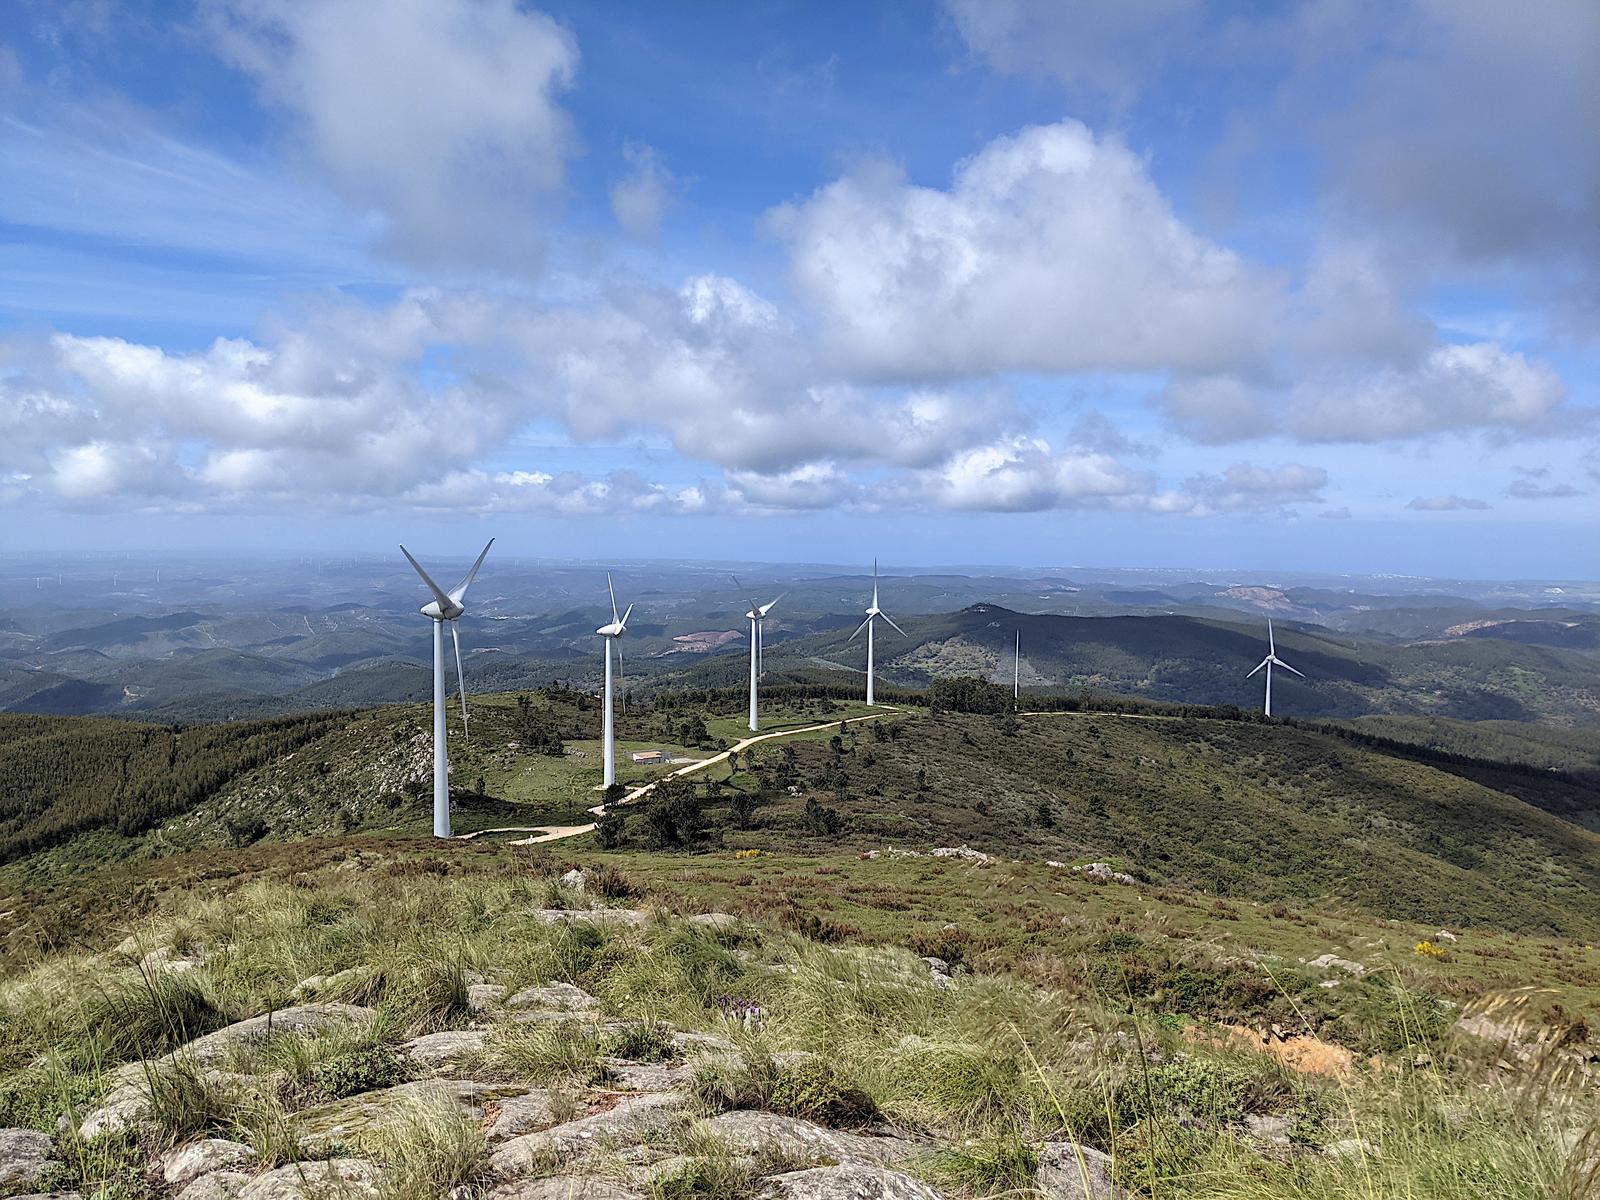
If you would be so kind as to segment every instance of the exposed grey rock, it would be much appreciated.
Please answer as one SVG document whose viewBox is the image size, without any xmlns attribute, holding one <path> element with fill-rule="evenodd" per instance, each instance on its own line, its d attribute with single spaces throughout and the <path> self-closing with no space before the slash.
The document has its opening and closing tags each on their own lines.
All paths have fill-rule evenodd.
<svg viewBox="0 0 1600 1200">
<path fill-rule="evenodd" d="M 767 1179 L 761 1195 L 764 1200 L 941 1200 L 940 1194 L 923 1182 L 908 1175 L 878 1167 L 856 1164 L 849 1164 L 784 1173 Z"/>
<path fill-rule="evenodd" d="M 31 1129 L 0 1129 L 0 1191 L 9 1192 L 36 1183 L 53 1163 L 52 1155 L 53 1139 L 48 1135 Z"/>
<path fill-rule="evenodd" d="M 321 1003 L 302 1005 L 278 1010 L 240 1021 L 197 1039 L 185 1048 L 185 1052 L 202 1063 L 217 1062 L 232 1051 L 282 1034 L 315 1035 L 336 1029 L 362 1028 L 370 1024 L 376 1015 L 372 1009 L 348 1004 Z"/>
<path fill-rule="evenodd" d="M 1096 862 L 1073 868 L 1074 871 L 1082 872 L 1087 879 L 1097 883 L 1115 883 L 1127 885 L 1136 885 L 1137 881 L 1132 875 L 1114 870 L 1109 864 L 1102 862 Z"/>
<path fill-rule="evenodd" d="M 233 1170 L 220 1170 L 197 1178 L 177 1193 L 175 1200 L 235 1200 L 251 1181 L 251 1176 L 242 1172 Z"/>
<path fill-rule="evenodd" d="M 184 973 L 201 965 L 206 956 L 203 948 L 195 948 L 191 953 L 179 954 L 167 946 L 159 946 L 146 954 L 140 959 L 139 966 L 142 972 L 151 973 L 160 971 L 172 974 Z"/>
<path fill-rule="evenodd" d="M 530 914 L 534 920 L 544 924 L 579 923 L 606 926 L 619 926 L 642 927 L 650 921 L 649 913 L 639 910 L 601 908 L 576 910 L 556 909 L 534 909 Z"/>
<path fill-rule="evenodd" d="M 491 1156 L 491 1168 L 500 1178 L 514 1178 L 525 1174 L 553 1158 L 564 1163 L 622 1144 L 629 1144 L 665 1134 L 687 1104 L 687 1097 L 679 1093 L 651 1093 L 623 1100 L 611 1110 L 518 1137 L 508 1142 Z"/>
<path fill-rule="evenodd" d="M 467 1003 L 469 1010 L 475 1014 L 483 1013 L 504 1001 L 509 990 L 502 985 L 486 983 L 470 984 L 467 990 Z"/>
<path fill-rule="evenodd" d="M 668 1062 L 658 1063 L 638 1063 L 616 1058 L 607 1058 L 602 1061 L 617 1088 L 642 1092 L 657 1092 L 670 1091 L 687 1085 L 698 1069 L 697 1064 Z"/>
<path fill-rule="evenodd" d="M 678 1031 L 671 1036 L 670 1043 L 673 1048 L 680 1053 L 695 1053 L 699 1052 L 730 1053 L 736 1052 L 738 1048 L 735 1043 L 722 1036 L 698 1031 Z"/>
<path fill-rule="evenodd" d="M 334 1143 L 349 1141 L 352 1136 L 380 1129 L 402 1119 L 418 1105 L 428 1104 L 449 1105 L 476 1121 L 485 1120 L 487 1106 L 521 1094 L 523 1089 L 519 1087 L 462 1080 L 432 1079 L 403 1084 L 345 1098 L 314 1107 L 299 1114 L 297 1119 L 305 1131 L 304 1146 L 326 1150 Z"/>
<path fill-rule="evenodd" d="M 474 1029 L 457 1031 L 445 1031 L 421 1036 L 403 1044 L 402 1053 L 423 1068 L 436 1072 L 451 1070 L 463 1064 L 482 1050 L 487 1036 L 487 1029 Z"/>
<path fill-rule="evenodd" d="M 633 1190 L 616 1181 L 596 1176 L 553 1176 L 539 1179 L 516 1181 L 500 1185 L 486 1194 L 483 1200 L 643 1200 L 643 1194 Z"/>
<path fill-rule="evenodd" d="M 1290 1141 L 1290 1131 L 1292 1123 L 1289 1117 L 1250 1114 L 1245 1116 L 1244 1123 L 1246 1130 L 1250 1136 L 1262 1142 L 1275 1145 L 1288 1145 Z"/>
<path fill-rule="evenodd" d="M 830 1129 L 801 1119 L 766 1112 L 738 1111 L 696 1121 L 696 1131 L 720 1140 L 736 1152 L 765 1156 L 791 1162 L 828 1161 L 844 1164 L 892 1165 L 915 1157 L 922 1148 L 919 1144 L 896 1136 L 868 1136 Z"/>
<path fill-rule="evenodd" d="M 1360 976 L 1365 974 L 1367 969 L 1362 963 L 1342 958 L 1332 953 L 1327 953 L 1308 961 L 1306 965 L 1321 969 L 1338 968 L 1353 975 Z"/>
<path fill-rule="evenodd" d="M 930 851 L 931 856 L 938 858 L 953 858 L 980 864 L 988 864 L 991 860 L 991 855 L 972 849 L 965 845 L 958 847 L 946 847 L 936 848 Z"/>
<path fill-rule="evenodd" d="M 547 1089 L 534 1089 L 520 1095 L 508 1097 L 491 1106 L 492 1122 L 486 1131 L 486 1141 L 492 1146 L 526 1134 L 547 1129 L 556 1124 L 553 1093 Z"/>
<path fill-rule="evenodd" d="M 169 1151 L 160 1161 L 162 1176 L 170 1187 L 178 1188 L 204 1175 L 223 1170 L 235 1170 L 253 1163 L 257 1156 L 253 1148 L 240 1142 L 217 1138 L 206 1138 Z"/>
<path fill-rule="evenodd" d="M 591 1011 L 599 1008 L 599 1001 L 581 988 L 566 982 L 553 982 L 546 985 L 526 988 L 506 1000 L 506 1007 L 513 1009 L 560 1012 Z"/>
<path fill-rule="evenodd" d="M 574 868 L 563 874 L 560 878 L 560 885 L 582 894 L 586 889 L 588 877 L 587 873 L 580 869 Z"/>
<path fill-rule="evenodd" d="M 1035 1186 L 1049 1200 L 1110 1200 L 1128 1195 L 1112 1182 L 1112 1158 L 1098 1150 L 1068 1142 L 1050 1142 L 1041 1148 Z"/>
<path fill-rule="evenodd" d="M 294 1163 L 254 1178 L 238 1195 L 238 1200 L 365 1200 L 378 1195 L 381 1171 L 372 1164 L 354 1159 Z"/>
<path fill-rule="evenodd" d="M 78 1126 L 79 1137 L 89 1139 L 136 1127 L 145 1117 L 149 1109 L 146 1072 L 141 1063 L 124 1064 L 114 1071 L 99 1106 L 84 1116 Z"/>
<path fill-rule="evenodd" d="M 1363 1139 L 1349 1138 L 1332 1142 L 1324 1147 L 1324 1154 L 1336 1158 L 1356 1158 L 1360 1157 L 1377 1158 L 1382 1156 L 1381 1150 Z"/>
</svg>

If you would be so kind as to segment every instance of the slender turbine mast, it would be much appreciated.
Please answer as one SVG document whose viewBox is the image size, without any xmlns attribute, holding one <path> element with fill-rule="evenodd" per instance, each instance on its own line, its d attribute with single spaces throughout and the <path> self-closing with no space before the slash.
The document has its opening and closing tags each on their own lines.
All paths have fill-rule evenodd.
<svg viewBox="0 0 1600 1200">
<path fill-rule="evenodd" d="M 603 730 L 603 753 L 604 765 L 603 786 L 608 789 L 615 784 L 614 691 L 612 656 L 614 643 L 619 670 L 622 656 L 620 640 L 625 633 L 633 605 L 630 603 L 626 611 L 619 616 L 611 577 L 608 571 L 607 578 L 613 616 L 612 622 L 599 628 L 595 633 L 604 639 L 605 659 Z"/>
<path fill-rule="evenodd" d="M 1269 617 L 1269 653 L 1256 668 L 1248 674 L 1247 678 L 1265 668 L 1265 692 L 1264 715 L 1270 717 L 1272 713 L 1272 667 L 1277 665 L 1304 679 L 1304 674 L 1277 657 L 1271 620 Z"/>
<path fill-rule="evenodd" d="M 761 605 L 752 599 L 750 610 L 745 614 L 751 623 L 751 645 L 749 699 L 749 729 L 753 732 L 758 730 L 758 682 L 762 672 L 763 640 L 762 626 L 768 613 L 782 597 L 781 595 L 765 605 Z M 732 576 L 735 585 L 742 588 L 736 576 Z"/>
<path fill-rule="evenodd" d="M 1014 706 L 1018 705 L 1020 700 L 1020 629 L 1017 629 L 1014 653 Z"/>
<path fill-rule="evenodd" d="M 491 538 L 461 582 L 448 592 L 442 590 L 402 544 L 402 552 L 435 597 L 419 611 L 433 620 L 434 704 L 434 835 L 443 839 L 451 836 L 448 778 L 443 627 L 448 621 L 454 646 L 462 710 L 464 735 L 470 740 L 467 718 L 466 693 L 460 653 L 458 623 L 465 610 L 462 601 L 480 569 L 495 539 Z"/>
<path fill-rule="evenodd" d="M 873 592 L 870 606 L 865 610 L 866 614 L 865 620 L 855 630 L 847 641 L 851 641 L 865 629 L 867 636 L 866 705 L 875 706 L 874 680 L 875 658 L 874 624 L 876 619 L 882 618 L 903 637 L 907 636 L 879 606 L 878 576 L 877 559 L 873 561 Z"/>
</svg>

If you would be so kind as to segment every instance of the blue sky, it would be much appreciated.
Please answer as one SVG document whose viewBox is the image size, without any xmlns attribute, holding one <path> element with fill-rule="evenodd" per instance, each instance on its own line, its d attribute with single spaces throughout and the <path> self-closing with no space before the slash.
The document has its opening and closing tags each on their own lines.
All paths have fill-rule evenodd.
<svg viewBox="0 0 1600 1200">
<path fill-rule="evenodd" d="M 1537 17 L 1488 0 L 1330 1 L 1265 5 L 987 0 L 868 4 L 516 4 L 508 0 L 206 0 L 198 4 L 22 0 L 0 13 L 0 497 L 12 546 L 357 548 L 405 537 L 446 550 L 489 530 L 527 554 L 968 562 L 1223 566 L 1483 576 L 1595 577 L 1600 448 L 1595 379 L 1600 346 L 1600 10 L 1585 0 L 1546 0 Z"/>
</svg>

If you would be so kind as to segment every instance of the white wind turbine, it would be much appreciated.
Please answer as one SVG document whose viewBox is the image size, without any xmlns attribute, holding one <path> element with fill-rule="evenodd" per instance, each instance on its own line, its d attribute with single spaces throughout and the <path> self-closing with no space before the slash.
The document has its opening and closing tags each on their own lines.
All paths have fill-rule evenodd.
<svg viewBox="0 0 1600 1200">
<path fill-rule="evenodd" d="M 751 645 L 749 699 L 749 729 L 753 732 L 758 730 L 758 681 L 762 673 L 763 644 L 762 639 L 762 626 L 768 613 L 782 597 L 781 595 L 765 605 L 761 605 L 752 599 L 750 610 L 745 614 L 751 623 Z M 742 587 L 736 576 L 731 576 L 736 586 Z"/>
<path fill-rule="evenodd" d="M 881 617 L 903 637 L 907 636 L 879 606 L 877 562 L 874 558 L 873 569 L 873 590 L 871 604 L 866 610 L 866 617 L 846 641 L 851 641 L 865 629 L 867 634 L 866 705 L 875 707 L 874 680 L 874 620 Z"/>
<path fill-rule="evenodd" d="M 1304 679 L 1305 675 L 1276 656 L 1272 624 L 1269 616 L 1269 653 L 1256 668 L 1248 674 L 1247 678 L 1266 668 L 1264 714 L 1269 717 L 1272 715 L 1272 666 L 1277 665 Z"/>
<path fill-rule="evenodd" d="M 1016 633 L 1014 653 L 1014 686 L 1013 690 L 1014 702 L 1014 707 L 1019 706 L 1020 696 L 1020 628 Z"/>
<path fill-rule="evenodd" d="M 596 634 L 604 639 L 605 659 L 603 730 L 604 788 L 610 788 L 615 782 L 614 690 L 612 656 L 614 643 L 619 670 L 622 656 L 620 640 L 626 631 L 626 625 L 632 611 L 633 603 L 619 616 L 611 576 L 608 571 L 607 579 L 613 615 L 612 622 L 597 629 Z"/>
<path fill-rule="evenodd" d="M 448 592 L 441 589 L 403 545 L 402 552 L 432 593 L 435 598 L 419 611 L 433 620 L 434 702 L 434 835 L 443 839 L 451 836 L 446 735 L 445 674 L 443 647 L 443 625 L 449 621 L 454 645 L 463 717 L 464 735 L 468 737 L 466 695 L 459 645 L 458 621 L 465 611 L 462 602 L 468 589 L 478 573 L 495 539 L 491 538 L 461 582 Z"/>
</svg>

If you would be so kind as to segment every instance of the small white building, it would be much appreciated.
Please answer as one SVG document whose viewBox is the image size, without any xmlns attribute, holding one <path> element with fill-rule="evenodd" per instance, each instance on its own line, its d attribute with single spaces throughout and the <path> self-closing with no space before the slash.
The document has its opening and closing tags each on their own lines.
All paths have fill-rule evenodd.
<svg viewBox="0 0 1600 1200">
<path fill-rule="evenodd" d="M 632 752 L 631 759 L 635 764 L 648 765 L 666 764 L 668 760 L 664 751 L 657 749 L 644 751 Z"/>
</svg>

